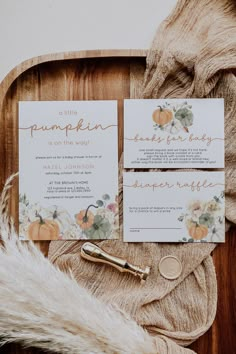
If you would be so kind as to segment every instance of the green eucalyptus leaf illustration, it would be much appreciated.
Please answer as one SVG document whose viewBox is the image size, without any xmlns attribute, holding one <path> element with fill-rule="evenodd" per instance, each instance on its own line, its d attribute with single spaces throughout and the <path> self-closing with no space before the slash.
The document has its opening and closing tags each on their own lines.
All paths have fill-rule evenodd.
<svg viewBox="0 0 236 354">
<path fill-rule="evenodd" d="M 189 239 L 188 240 L 189 243 L 193 243 L 195 241 L 191 238 Z"/>
<path fill-rule="evenodd" d="M 104 194 L 102 197 L 103 200 L 110 200 L 110 198 L 109 194 Z"/>
<path fill-rule="evenodd" d="M 20 202 L 26 205 L 27 207 L 29 204 L 29 202 L 26 196 L 26 194 L 22 194 L 24 195 L 20 195 L 19 199 L 19 203 Z"/>
<path fill-rule="evenodd" d="M 102 200 L 97 200 L 96 203 L 99 207 L 102 207 L 104 204 Z"/>
<path fill-rule="evenodd" d="M 221 203 L 220 199 L 216 196 L 214 196 L 214 200 L 218 203 Z"/>
</svg>

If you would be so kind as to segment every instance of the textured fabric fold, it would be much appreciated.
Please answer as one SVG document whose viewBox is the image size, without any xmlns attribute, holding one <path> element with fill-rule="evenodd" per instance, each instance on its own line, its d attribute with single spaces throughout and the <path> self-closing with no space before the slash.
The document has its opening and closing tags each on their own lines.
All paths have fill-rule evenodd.
<svg viewBox="0 0 236 354">
<path fill-rule="evenodd" d="M 147 69 L 145 74 L 143 98 L 224 98 L 225 102 L 225 165 L 226 187 L 226 219 L 232 223 L 236 223 L 236 99 L 236 79 L 235 75 L 236 63 L 236 3 L 232 0 L 201 0 L 197 1 L 191 0 L 179 0 L 177 6 L 165 21 L 161 25 L 155 37 L 147 57 Z"/>
<path fill-rule="evenodd" d="M 80 285 L 88 289 L 94 295 L 105 303 L 115 305 L 128 314 L 152 334 L 157 336 L 163 335 L 181 345 L 187 345 L 191 343 L 208 330 L 214 319 L 216 311 L 217 297 L 216 277 L 213 262 L 209 253 L 214 249 L 214 245 L 199 244 L 192 245 L 188 244 L 182 245 L 145 243 L 137 244 L 129 244 L 118 241 L 100 241 L 96 243 L 106 251 L 112 254 L 117 255 L 135 264 L 142 266 L 151 265 L 152 269 L 149 277 L 143 287 L 139 281 L 131 275 L 120 273 L 116 270 L 106 265 L 99 265 L 86 261 L 80 257 L 80 249 L 83 242 L 58 241 L 51 243 L 49 255 L 50 260 L 63 271 L 70 269 Z M 178 257 L 183 265 L 183 274 L 177 280 L 171 281 L 160 276 L 158 266 L 160 260 L 163 256 L 172 254 Z"/>
</svg>

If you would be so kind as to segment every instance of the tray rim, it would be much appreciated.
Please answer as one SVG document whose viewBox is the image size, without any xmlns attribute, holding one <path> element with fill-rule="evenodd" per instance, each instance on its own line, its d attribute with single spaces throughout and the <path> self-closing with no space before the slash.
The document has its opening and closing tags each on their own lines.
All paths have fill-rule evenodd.
<svg viewBox="0 0 236 354">
<path fill-rule="evenodd" d="M 54 53 L 38 56 L 28 59 L 22 62 L 13 68 L 5 77 L 0 83 L 0 112 L 2 111 L 3 103 L 6 94 L 8 90 L 12 84 L 17 78 L 19 76 L 29 69 L 37 65 L 42 64 L 48 62 L 64 60 L 79 59 L 99 58 L 126 57 L 135 57 L 146 58 L 148 50 L 142 49 L 98 49 L 96 50 L 89 50 L 73 51 Z"/>
<path fill-rule="evenodd" d="M 142 66 L 145 65 L 146 57 L 149 50 L 139 49 L 116 49 L 112 50 L 102 49 L 100 50 L 85 50 L 68 52 L 52 53 L 31 58 L 22 62 L 12 69 L 0 83 L 0 127 L 4 128 L 12 123 L 12 116 L 4 115 L 4 109 L 10 88 L 19 78 L 22 75 L 27 71 L 43 64 L 60 62 L 66 65 L 66 61 L 75 60 L 78 62 L 82 59 L 87 60 L 93 60 L 105 58 L 112 59 L 118 63 L 121 58 L 129 60 L 138 60 L 139 64 L 142 58 Z M 0 190 L 2 189 L 8 176 L 13 173 L 12 166 L 8 171 L 7 164 L 3 169 L 0 180 L 1 185 Z M 0 159 L 4 156 L 7 160 L 8 148 L 4 137 L 1 143 L 1 154 Z M 11 213 L 14 208 L 10 207 Z M 11 200 L 10 205 L 13 204 Z"/>
</svg>

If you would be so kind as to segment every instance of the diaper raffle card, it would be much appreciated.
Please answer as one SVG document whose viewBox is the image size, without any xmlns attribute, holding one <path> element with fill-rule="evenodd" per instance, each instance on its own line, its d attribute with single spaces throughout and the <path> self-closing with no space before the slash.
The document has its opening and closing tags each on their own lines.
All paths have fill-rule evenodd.
<svg viewBox="0 0 236 354">
<path fill-rule="evenodd" d="M 224 191 L 224 172 L 176 172 L 125 172 L 123 176 L 124 210 L 124 241 L 131 242 L 224 242 L 225 234 L 225 221 L 224 216 L 225 212 Z"/>
<path fill-rule="evenodd" d="M 224 103 L 223 99 L 150 99 L 146 100 L 125 100 L 124 109 L 124 168 L 224 168 Z"/>
<path fill-rule="evenodd" d="M 45 240 L 68 239 L 112 239 L 118 237 L 118 204 L 117 200 L 118 188 L 117 101 L 73 101 L 51 102 L 19 102 L 19 109 L 19 210 L 19 229 L 20 239 Z"/>
</svg>

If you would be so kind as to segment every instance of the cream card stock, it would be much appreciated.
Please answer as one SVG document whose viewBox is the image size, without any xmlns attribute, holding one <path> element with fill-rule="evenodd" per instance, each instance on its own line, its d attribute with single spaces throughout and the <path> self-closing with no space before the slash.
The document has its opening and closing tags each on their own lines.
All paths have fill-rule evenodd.
<svg viewBox="0 0 236 354">
<path fill-rule="evenodd" d="M 20 173 L 19 190 L 19 205 L 20 239 L 46 240 L 65 239 L 105 239 L 118 237 L 118 205 L 117 201 L 118 187 L 118 152 L 117 129 L 117 101 L 59 101 L 57 102 L 20 102 L 19 107 L 19 169 Z"/>
<path fill-rule="evenodd" d="M 224 242 L 225 232 L 225 221 L 224 216 L 225 212 L 224 193 L 224 172 L 176 172 L 124 172 L 123 176 L 124 210 L 124 241 L 131 242 Z"/>
<path fill-rule="evenodd" d="M 124 168 L 224 168 L 224 99 L 150 99 L 144 100 L 125 100 L 124 107 Z"/>
</svg>

